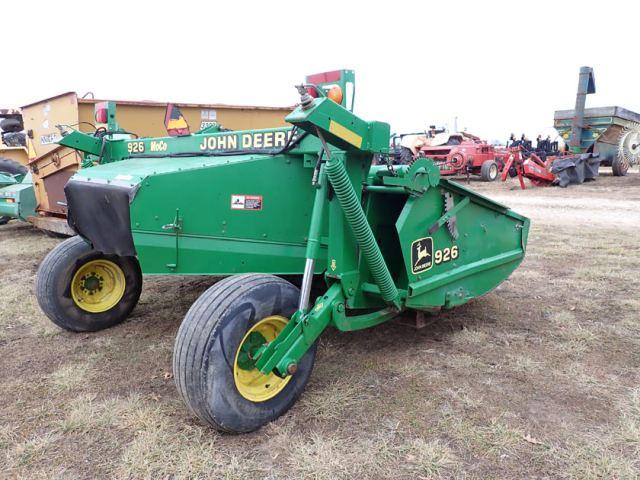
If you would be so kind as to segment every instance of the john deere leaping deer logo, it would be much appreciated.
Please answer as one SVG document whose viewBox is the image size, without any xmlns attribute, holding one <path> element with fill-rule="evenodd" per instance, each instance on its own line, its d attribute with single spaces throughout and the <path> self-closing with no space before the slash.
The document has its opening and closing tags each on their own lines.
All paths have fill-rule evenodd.
<svg viewBox="0 0 640 480">
<path fill-rule="evenodd" d="M 425 271 L 431 268 L 433 264 L 432 256 L 433 254 L 433 241 L 431 237 L 427 237 L 416 240 L 412 243 L 411 254 L 412 272 L 415 274 Z"/>
</svg>

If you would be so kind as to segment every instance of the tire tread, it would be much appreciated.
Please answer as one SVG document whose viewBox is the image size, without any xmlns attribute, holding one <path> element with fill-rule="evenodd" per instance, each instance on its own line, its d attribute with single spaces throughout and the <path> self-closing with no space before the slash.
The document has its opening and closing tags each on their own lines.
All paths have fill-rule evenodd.
<svg viewBox="0 0 640 480">
<path fill-rule="evenodd" d="M 290 283 L 276 276 L 267 274 L 253 274 L 249 273 L 227 277 L 211 287 L 196 300 L 187 313 L 178 331 L 174 346 L 173 367 L 175 383 L 179 393 L 191 412 L 203 421 L 214 426 L 219 430 L 229 433 L 239 432 L 225 425 L 221 425 L 210 413 L 207 402 L 206 373 L 205 365 L 207 360 L 206 349 L 210 338 L 215 335 L 216 330 L 219 326 L 219 320 L 232 305 L 247 292 L 254 288 L 273 282 L 284 283 Z"/>
<path fill-rule="evenodd" d="M 120 266 L 125 270 L 125 274 L 136 279 L 133 283 L 128 283 L 126 289 L 133 289 L 126 293 L 116 317 L 112 310 L 89 317 L 79 317 L 74 313 L 66 310 L 61 305 L 58 291 L 56 287 L 69 263 L 92 253 L 92 247 L 79 236 L 74 236 L 63 241 L 51 250 L 40 264 L 36 277 L 35 291 L 38 302 L 42 310 L 52 322 L 64 329 L 75 332 L 100 330 L 114 325 L 126 319 L 137 304 L 142 289 L 142 275 L 136 259 L 132 257 L 122 257 Z"/>
</svg>

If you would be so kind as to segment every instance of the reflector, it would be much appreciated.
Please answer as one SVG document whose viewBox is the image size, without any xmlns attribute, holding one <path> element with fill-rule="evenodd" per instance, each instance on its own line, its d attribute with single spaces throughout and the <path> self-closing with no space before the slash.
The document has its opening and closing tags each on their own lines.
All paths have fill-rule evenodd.
<svg viewBox="0 0 640 480">
<path fill-rule="evenodd" d="M 103 123 L 103 124 L 107 123 L 108 117 L 108 109 L 107 102 L 100 102 L 95 104 L 95 121 L 98 123 Z"/>
<path fill-rule="evenodd" d="M 179 108 L 173 104 L 168 104 L 165 116 L 165 127 L 169 136 L 190 135 L 190 128 Z"/>
</svg>

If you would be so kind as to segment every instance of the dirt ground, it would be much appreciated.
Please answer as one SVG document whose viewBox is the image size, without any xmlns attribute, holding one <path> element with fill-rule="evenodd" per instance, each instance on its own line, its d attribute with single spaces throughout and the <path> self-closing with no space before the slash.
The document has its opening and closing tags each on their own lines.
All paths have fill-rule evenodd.
<svg viewBox="0 0 640 480">
<path fill-rule="evenodd" d="M 46 479 L 300 478 L 321 479 L 524 478 L 623 479 L 640 478 L 640 175 L 636 170 L 625 179 L 603 174 L 596 182 L 567 188 L 532 188 L 520 192 L 516 182 L 487 184 L 473 180 L 470 186 L 532 218 L 527 257 L 520 268 L 495 292 L 430 319 L 428 327 L 418 330 L 393 322 L 365 331 L 350 333 L 327 332 L 322 338 L 314 372 L 305 394 L 286 416 L 254 433 L 238 436 L 218 434 L 191 416 L 179 399 L 171 377 L 171 359 L 174 336 L 190 304 L 214 281 L 208 278 L 147 278 L 139 306 L 125 324 L 96 334 L 72 334 L 56 328 L 41 314 L 34 296 L 35 273 L 41 259 L 57 243 L 27 225 L 13 222 L 0 230 L 0 478 Z"/>
</svg>

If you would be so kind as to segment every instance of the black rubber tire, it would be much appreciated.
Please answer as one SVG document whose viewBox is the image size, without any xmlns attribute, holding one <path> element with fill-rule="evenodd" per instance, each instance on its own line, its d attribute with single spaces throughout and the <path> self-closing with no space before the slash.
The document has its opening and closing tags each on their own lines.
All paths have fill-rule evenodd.
<svg viewBox="0 0 640 480">
<path fill-rule="evenodd" d="M 414 157 L 412 152 L 410 148 L 405 147 L 401 147 L 400 152 L 399 159 L 399 163 L 402 165 L 410 165 L 414 162 Z"/>
<path fill-rule="evenodd" d="M 43 311 L 53 323 L 67 330 L 77 332 L 88 332 L 106 329 L 124 321 L 129 315 L 138 302 L 142 287 L 142 275 L 138 260 L 134 257 L 121 257 L 113 255 L 105 255 L 95 250 L 79 236 L 74 236 L 60 243 L 43 260 L 38 270 L 36 280 L 36 294 L 39 305 Z M 86 262 L 101 258 L 109 260 L 117 264 L 123 271 L 126 283 L 124 293 L 120 302 L 107 311 L 99 313 L 90 313 L 78 307 L 71 296 L 70 289 L 71 282 L 76 271 Z"/>
<path fill-rule="evenodd" d="M 612 172 L 614 176 L 626 176 L 628 172 L 629 168 L 628 163 L 616 156 L 612 161 Z"/>
<path fill-rule="evenodd" d="M 177 389 L 190 410 L 203 421 L 222 431 L 229 433 L 243 433 L 253 431 L 284 414 L 296 401 L 306 386 L 314 364 L 317 342 L 310 348 L 299 363 L 297 371 L 281 392 L 276 396 L 263 402 L 253 402 L 245 398 L 239 393 L 235 384 L 233 367 L 236 353 L 245 334 L 257 322 L 270 315 L 279 315 L 289 318 L 296 311 L 300 291 L 292 284 L 276 276 L 264 274 L 245 274 L 228 277 L 214 285 L 201 295 L 188 311 L 181 325 L 176 338 L 173 357 L 173 370 Z"/>
<path fill-rule="evenodd" d="M 498 177 L 500 172 L 499 171 L 498 163 L 493 160 L 485 160 L 481 166 L 480 175 L 482 180 L 486 182 L 491 182 L 495 181 Z"/>
<path fill-rule="evenodd" d="M 25 175 L 28 173 L 28 169 L 23 165 L 11 159 L 0 157 L 0 173 L 4 173 L 12 175 Z"/>
<path fill-rule="evenodd" d="M 0 129 L 5 132 L 18 132 L 24 129 L 23 123 L 20 119 L 16 118 L 6 118 L 1 120 L 0 121 Z"/>
<path fill-rule="evenodd" d="M 23 132 L 8 133 L 4 132 L 2 135 L 2 141 L 6 146 L 13 147 L 26 147 L 26 136 Z"/>
<path fill-rule="evenodd" d="M 13 218 L 9 216 L 0 216 L 0 226 L 5 225 Z"/>
</svg>

